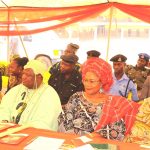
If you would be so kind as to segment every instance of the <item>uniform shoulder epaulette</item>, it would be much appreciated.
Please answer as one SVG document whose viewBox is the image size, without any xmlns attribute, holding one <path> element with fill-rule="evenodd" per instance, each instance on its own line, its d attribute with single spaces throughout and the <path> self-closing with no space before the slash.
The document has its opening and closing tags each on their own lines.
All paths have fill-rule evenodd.
<svg viewBox="0 0 150 150">
<path fill-rule="evenodd" d="M 146 72 L 149 76 L 150 74 L 150 69 L 148 68 L 146 68 Z"/>
<path fill-rule="evenodd" d="M 133 69 L 135 67 L 132 65 L 128 65 L 126 66 L 130 69 Z"/>
<path fill-rule="evenodd" d="M 125 68 L 125 70 L 124 70 L 127 75 L 128 73 L 128 71 L 135 68 L 133 67 L 135 66 L 130 65 L 126 65 Z"/>
</svg>

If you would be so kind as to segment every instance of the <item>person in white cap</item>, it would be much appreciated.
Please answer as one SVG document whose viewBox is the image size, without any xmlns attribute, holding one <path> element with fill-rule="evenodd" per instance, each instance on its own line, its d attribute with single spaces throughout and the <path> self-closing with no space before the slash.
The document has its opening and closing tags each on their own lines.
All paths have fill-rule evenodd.
<svg viewBox="0 0 150 150">
<path fill-rule="evenodd" d="M 46 70 L 46 66 L 41 62 L 37 60 L 30 60 L 24 67 L 23 73 L 22 76 L 22 84 L 20 84 L 9 90 L 7 94 L 5 94 L 1 102 L 0 107 L 0 121 L 3 122 L 10 122 L 15 123 L 21 125 L 28 125 L 32 127 L 57 131 L 58 126 L 57 119 L 62 109 L 61 110 L 61 105 L 59 97 L 55 90 L 50 86 L 46 84 L 43 83 L 43 74 Z"/>
</svg>

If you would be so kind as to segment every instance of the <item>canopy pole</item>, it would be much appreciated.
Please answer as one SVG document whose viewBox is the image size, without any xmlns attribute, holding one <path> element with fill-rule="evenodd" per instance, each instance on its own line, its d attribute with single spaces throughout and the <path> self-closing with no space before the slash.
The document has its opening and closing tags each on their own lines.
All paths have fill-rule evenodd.
<svg viewBox="0 0 150 150">
<path fill-rule="evenodd" d="M 10 38 L 8 34 L 7 39 L 7 61 L 11 60 L 10 59 L 10 44 L 9 46 L 10 42 L 9 44 Z M 7 31 L 9 34 L 9 30 L 10 26 L 8 22 Z"/>
<path fill-rule="evenodd" d="M 18 35 L 20 40 L 25 53 L 25 54 L 28 59 L 28 55 L 24 44 L 21 36 L 19 35 Z M 15 20 L 15 27 L 18 33 L 19 29 L 18 31 L 18 26 L 17 25 Z"/>
<path fill-rule="evenodd" d="M 113 6 L 111 6 L 110 9 L 110 13 L 109 17 L 110 15 L 109 22 L 109 26 L 108 33 L 107 46 L 106 60 L 108 63 L 108 58 L 110 45 L 111 29 L 112 23 L 113 10 Z"/>
</svg>

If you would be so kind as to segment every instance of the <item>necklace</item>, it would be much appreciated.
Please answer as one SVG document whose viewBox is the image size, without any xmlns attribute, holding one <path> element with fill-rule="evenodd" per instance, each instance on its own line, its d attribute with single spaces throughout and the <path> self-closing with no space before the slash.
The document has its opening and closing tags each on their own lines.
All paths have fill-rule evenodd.
<svg viewBox="0 0 150 150">
<path fill-rule="evenodd" d="M 98 102 L 93 98 L 95 97 L 90 98 L 87 96 L 86 95 L 83 91 L 82 94 L 84 98 L 85 99 L 91 103 L 95 105 L 98 105 L 100 103 Z"/>
<path fill-rule="evenodd" d="M 104 93 L 99 93 L 98 95 L 94 97 L 94 96 L 90 98 L 87 96 L 85 92 L 82 92 L 82 94 L 84 98 L 85 99 L 90 102 L 94 104 L 95 105 L 97 105 L 101 103 L 105 103 L 104 102 L 106 99 L 107 95 L 103 94 Z"/>
</svg>

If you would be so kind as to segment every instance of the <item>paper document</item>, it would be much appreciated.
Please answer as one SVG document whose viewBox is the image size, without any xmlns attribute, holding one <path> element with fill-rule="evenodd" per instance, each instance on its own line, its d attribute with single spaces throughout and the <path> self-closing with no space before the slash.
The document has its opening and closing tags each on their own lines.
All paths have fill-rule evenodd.
<svg viewBox="0 0 150 150">
<path fill-rule="evenodd" d="M 85 136 L 80 136 L 82 137 L 76 138 L 82 140 L 84 143 L 92 141 L 93 140 Z"/>
<path fill-rule="evenodd" d="M 89 144 L 87 144 L 76 148 L 70 149 L 73 150 L 94 150 L 94 148 Z"/>
<path fill-rule="evenodd" d="M 58 150 L 60 146 L 64 143 L 65 140 L 63 139 L 52 138 L 39 136 L 40 137 L 38 137 L 31 143 L 25 147 L 24 146 L 24 150 Z"/>
<path fill-rule="evenodd" d="M 150 145 L 140 145 L 140 147 L 150 149 Z"/>
</svg>

